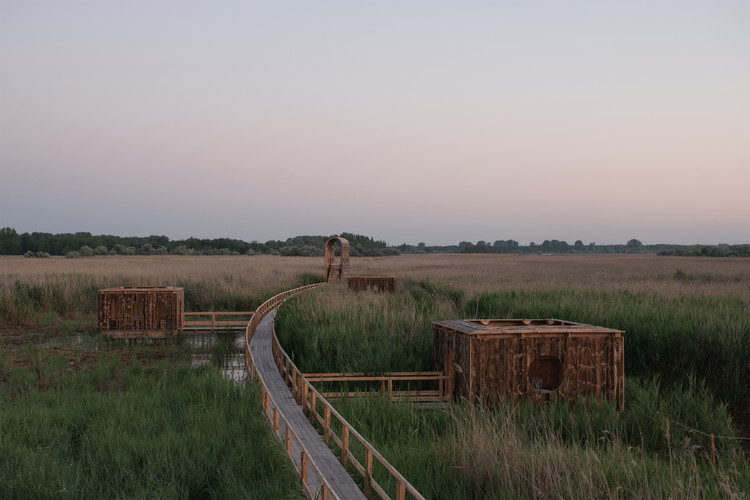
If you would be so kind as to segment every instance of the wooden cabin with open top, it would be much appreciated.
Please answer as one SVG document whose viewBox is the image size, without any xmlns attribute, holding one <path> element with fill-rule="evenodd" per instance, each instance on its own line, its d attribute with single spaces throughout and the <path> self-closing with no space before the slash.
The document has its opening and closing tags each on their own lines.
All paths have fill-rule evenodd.
<svg viewBox="0 0 750 500">
<path fill-rule="evenodd" d="M 144 337 L 159 338 L 172 336 L 183 329 L 184 315 L 184 288 L 172 287 L 117 287 L 100 290 L 98 296 L 98 317 L 99 329 L 104 335 L 114 338 L 127 338 Z"/>
<path fill-rule="evenodd" d="M 438 369 L 443 369 L 448 379 L 449 391 L 473 401 L 491 400 L 501 395 L 517 400 L 522 398 L 546 400 L 552 392 L 572 402 L 579 396 L 592 396 L 606 398 L 616 402 L 620 408 L 624 408 L 624 331 L 556 319 L 491 319 L 487 320 L 461 320 L 433 322 L 433 358 Z"/>
</svg>

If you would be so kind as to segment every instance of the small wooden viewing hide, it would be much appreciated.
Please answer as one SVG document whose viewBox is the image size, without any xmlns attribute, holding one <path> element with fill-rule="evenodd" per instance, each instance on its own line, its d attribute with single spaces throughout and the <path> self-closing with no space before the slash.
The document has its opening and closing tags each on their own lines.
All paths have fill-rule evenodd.
<svg viewBox="0 0 750 500">
<path fill-rule="evenodd" d="M 350 276 L 347 280 L 347 284 L 348 290 L 358 292 L 371 290 L 396 294 L 396 278 L 391 276 Z"/>
<path fill-rule="evenodd" d="M 448 376 L 448 390 L 473 401 L 490 400 L 504 394 L 512 398 L 547 399 L 552 392 L 571 401 L 580 396 L 604 397 L 617 402 L 620 408 L 624 408 L 624 331 L 554 319 L 509 319 L 505 320 L 461 320 L 433 322 L 433 358 L 436 366 Z"/>
<path fill-rule="evenodd" d="M 156 338 L 172 336 L 183 329 L 184 295 L 184 288 L 170 287 L 120 287 L 100 290 L 98 296 L 98 317 L 99 329 L 104 335 L 115 338 L 125 338 L 148 337 Z"/>
</svg>

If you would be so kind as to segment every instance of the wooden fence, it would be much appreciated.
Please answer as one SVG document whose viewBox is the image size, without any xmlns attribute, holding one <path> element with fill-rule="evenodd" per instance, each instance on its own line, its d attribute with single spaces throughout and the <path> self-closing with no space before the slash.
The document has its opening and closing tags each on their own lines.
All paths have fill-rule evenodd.
<svg viewBox="0 0 750 500">
<path fill-rule="evenodd" d="M 365 392 L 361 390 L 353 391 L 321 392 L 322 396 L 328 399 L 332 398 L 353 397 L 363 395 L 387 395 L 392 401 L 403 400 L 414 402 L 448 402 L 450 398 L 445 389 L 447 377 L 441 372 L 391 372 L 378 375 L 371 375 L 363 373 L 322 373 L 302 374 L 309 383 L 334 383 L 343 384 L 363 382 L 367 387 L 379 382 L 379 390 L 375 391 L 371 389 Z M 419 388 L 403 390 L 398 390 L 405 385 L 425 385 L 432 385 L 432 389 Z M 414 381 L 418 384 L 408 384 Z"/>
<path fill-rule="evenodd" d="M 412 498 L 424 500 L 424 498 L 364 437 L 359 434 L 305 378 L 280 345 L 274 331 L 272 338 L 272 348 L 276 364 L 298 402 L 309 416 L 311 422 L 322 427 L 324 440 L 327 444 L 332 440 L 340 450 L 340 461 L 345 467 L 351 465 L 363 477 L 365 494 L 369 496 L 374 491 L 380 498 L 387 499 L 391 498 L 373 475 L 373 460 L 377 461 L 387 473 L 381 481 L 387 480 L 389 476 L 396 482 L 396 500 L 405 500 L 407 492 Z M 263 394 L 264 411 L 276 434 L 286 445 L 287 452 L 297 468 L 297 464 L 292 456 L 291 445 L 292 440 L 297 441 L 302 449 L 298 474 L 309 497 L 313 498 L 318 495 L 323 499 L 328 499 L 331 495 L 336 498 L 335 494 L 293 430 L 287 430 L 283 440 L 278 430 L 280 414 L 275 403 L 266 386 L 257 374 L 250 350 L 250 342 L 254 333 L 263 317 L 290 297 L 301 292 L 324 286 L 325 282 L 289 290 L 273 297 L 259 306 L 247 326 L 245 352 L 249 377 L 260 382 Z M 320 491 L 311 491 L 308 482 L 308 462 L 317 471 L 323 482 Z M 364 448 L 364 464 L 357 460 L 351 450 L 352 439 Z M 340 428 L 340 437 L 334 430 L 332 424 Z M 286 428 L 291 429 L 287 423 Z"/>
<path fill-rule="evenodd" d="M 210 312 L 183 312 L 183 329 L 210 329 L 213 333 L 217 328 L 230 327 L 246 327 L 248 323 L 247 317 L 251 316 L 255 313 L 251 311 L 233 312 L 218 312 L 212 311 Z M 225 316 L 236 317 L 244 315 L 245 319 L 217 320 L 217 317 L 227 317 Z M 187 316 L 196 317 L 207 317 L 211 319 L 187 321 Z"/>
</svg>

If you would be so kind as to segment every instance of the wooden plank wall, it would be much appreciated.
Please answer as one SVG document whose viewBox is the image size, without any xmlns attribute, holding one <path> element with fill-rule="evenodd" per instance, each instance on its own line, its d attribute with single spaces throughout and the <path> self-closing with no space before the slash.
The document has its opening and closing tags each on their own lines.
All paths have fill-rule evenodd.
<svg viewBox="0 0 750 500">
<path fill-rule="evenodd" d="M 150 290 L 141 288 L 132 290 L 122 289 L 100 290 L 98 296 L 98 317 L 99 329 L 104 332 L 125 332 L 129 331 L 148 332 L 174 332 L 182 330 L 183 324 L 184 295 L 182 289 L 165 289 L 161 288 Z"/>
<path fill-rule="evenodd" d="M 624 409 L 624 337 L 617 335 L 561 335 L 541 337 L 531 335 L 517 336 L 513 335 L 484 337 L 480 335 L 462 334 L 435 324 L 433 331 L 433 358 L 436 368 L 449 373 L 445 365 L 451 349 L 454 357 L 454 391 L 457 396 L 469 398 L 473 401 L 488 400 L 504 395 L 515 399 L 541 399 L 546 397 L 544 391 L 539 392 L 529 378 L 529 368 L 537 358 L 543 367 L 540 377 L 549 380 L 559 376 L 561 382 L 557 392 L 559 396 L 572 401 L 579 396 L 603 397 L 615 402 Z M 560 374 L 551 373 L 559 366 Z"/>
<path fill-rule="evenodd" d="M 349 291 L 361 292 L 370 290 L 394 294 L 396 293 L 396 278 L 391 276 L 350 276 L 347 280 L 347 286 Z"/>
</svg>

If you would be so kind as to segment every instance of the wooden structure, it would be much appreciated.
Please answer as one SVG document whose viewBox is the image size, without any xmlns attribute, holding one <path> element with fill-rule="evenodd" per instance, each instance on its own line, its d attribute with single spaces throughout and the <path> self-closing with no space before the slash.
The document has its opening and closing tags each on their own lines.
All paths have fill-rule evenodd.
<svg viewBox="0 0 750 500">
<path fill-rule="evenodd" d="M 285 291 L 271 298 L 257 308 L 246 330 L 245 354 L 249 379 L 257 381 L 261 390 L 264 413 L 274 433 L 282 442 L 301 480 L 308 498 L 335 499 L 374 498 L 405 500 L 411 498 L 421 500 L 425 498 L 360 434 L 349 424 L 297 368 L 278 342 L 273 325 L 276 308 L 289 298 L 301 292 L 325 286 L 324 282 Z M 360 475 L 364 493 L 360 492 L 346 467 L 350 467 Z"/>
<path fill-rule="evenodd" d="M 99 329 L 104 335 L 114 338 L 128 338 L 143 337 L 160 338 L 172 336 L 183 328 L 184 316 L 184 293 L 183 288 L 171 287 L 119 287 L 100 290 L 98 296 L 98 319 Z"/>
<path fill-rule="evenodd" d="M 624 340 L 623 331 L 555 319 L 534 320 L 525 319 L 471 320 L 433 322 L 433 358 L 437 367 L 443 369 L 447 377 L 448 391 L 475 401 L 491 400 L 501 394 L 513 398 L 546 399 L 552 391 L 571 401 L 580 396 L 604 397 L 617 402 L 620 408 L 624 408 Z"/>
<path fill-rule="evenodd" d="M 338 237 L 333 237 L 327 240 L 325 247 L 325 282 L 344 280 L 348 276 L 349 270 L 350 246 L 347 239 Z M 336 262 L 336 243 L 339 243 L 339 258 Z"/>
<path fill-rule="evenodd" d="M 348 290 L 360 292 L 361 291 L 376 290 L 381 292 L 396 293 L 396 278 L 392 276 L 351 276 L 347 278 Z"/>
</svg>

